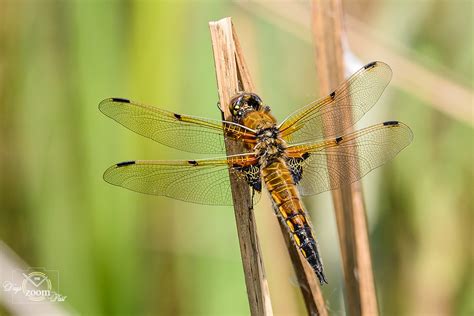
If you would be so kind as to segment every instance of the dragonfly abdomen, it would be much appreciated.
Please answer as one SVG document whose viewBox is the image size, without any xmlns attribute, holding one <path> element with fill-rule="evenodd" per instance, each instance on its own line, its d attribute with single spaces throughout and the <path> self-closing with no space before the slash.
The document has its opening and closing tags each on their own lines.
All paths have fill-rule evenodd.
<svg viewBox="0 0 474 316">
<path fill-rule="evenodd" d="M 313 231 L 308 217 L 301 202 L 296 186 L 293 181 L 290 171 L 284 160 L 277 160 L 274 162 L 262 169 L 262 177 L 270 194 L 274 202 L 277 207 L 283 221 L 287 227 L 294 241 L 303 255 L 309 263 L 315 272 L 320 282 L 327 282 L 324 273 L 322 263 Z"/>
</svg>

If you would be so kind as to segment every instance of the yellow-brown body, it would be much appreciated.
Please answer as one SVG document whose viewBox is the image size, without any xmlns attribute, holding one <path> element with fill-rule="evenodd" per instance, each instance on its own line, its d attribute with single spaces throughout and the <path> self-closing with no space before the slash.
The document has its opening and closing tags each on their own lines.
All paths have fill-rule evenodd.
<svg viewBox="0 0 474 316">
<path fill-rule="evenodd" d="M 311 103 L 298 110 L 278 125 L 267 107 L 258 95 L 248 92 L 240 92 L 231 99 L 228 106 L 231 116 L 224 122 L 170 112 L 121 98 L 107 98 L 98 105 L 102 112 L 124 126 L 139 134 L 176 149 L 198 153 L 224 153 L 229 142 L 244 144 L 246 151 L 215 159 L 168 161 L 155 160 L 151 161 L 132 160 L 115 164 L 106 170 L 103 178 L 109 183 L 142 193 L 165 196 L 189 202 L 213 205 L 232 205 L 233 199 L 230 190 L 229 172 L 245 180 L 254 191 L 261 192 L 263 185 L 268 188 L 280 219 L 287 227 L 294 241 L 313 268 L 321 283 L 326 281 L 311 225 L 300 198 L 300 194 L 309 195 L 338 188 L 354 182 L 392 158 L 412 141 L 413 134 L 409 127 L 398 121 L 387 121 L 355 132 L 343 133 L 358 120 L 374 105 L 390 80 L 392 73 L 389 66 L 380 62 L 372 62 L 362 68 L 326 97 Z M 332 124 L 320 124 L 324 121 Z"/>
<path fill-rule="evenodd" d="M 256 131 L 257 137 L 255 144 L 248 144 L 249 149 L 253 150 L 258 158 L 261 173 L 260 177 L 263 181 L 270 194 L 273 201 L 279 212 L 281 219 L 287 227 L 294 241 L 304 256 L 310 264 L 321 281 L 327 282 L 323 272 L 323 268 L 318 249 L 308 215 L 305 211 L 293 176 L 287 162 L 286 143 L 280 136 L 276 125 L 276 121 L 267 108 L 259 110 L 248 111 L 241 121 L 243 125 Z"/>
</svg>

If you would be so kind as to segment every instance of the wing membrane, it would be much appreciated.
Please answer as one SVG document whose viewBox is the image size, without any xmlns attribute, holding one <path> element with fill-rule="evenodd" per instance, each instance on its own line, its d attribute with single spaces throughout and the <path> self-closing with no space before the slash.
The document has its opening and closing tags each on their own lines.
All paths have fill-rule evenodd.
<svg viewBox="0 0 474 316">
<path fill-rule="evenodd" d="M 282 136 L 288 143 L 297 143 L 326 138 L 343 134 L 344 131 L 360 119 L 377 101 L 390 81 L 392 74 L 390 67 L 385 63 L 377 61 L 369 64 L 363 67 L 344 82 L 332 93 L 328 96 L 324 98 L 311 103 L 296 111 L 282 122 L 279 127 Z"/>
<path fill-rule="evenodd" d="M 302 177 L 298 185 L 301 195 L 311 195 L 338 188 L 345 184 L 349 184 L 358 180 L 372 170 L 382 165 L 397 155 L 400 151 L 411 143 L 413 135 L 409 127 L 400 122 L 392 121 L 372 126 L 334 139 L 318 143 L 308 143 L 292 146 L 287 149 L 288 156 L 303 158 L 298 161 L 302 168 Z"/>
<path fill-rule="evenodd" d="M 232 197 L 230 188 L 229 171 L 239 173 L 235 167 L 253 164 L 257 162 L 253 154 L 231 156 L 220 159 L 214 159 L 183 161 L 133 161 L 116 164 L 107 169 L 104 174 L 104 180 L 114 185 L 123 187 L 138 192 L 155 195 L 165 196 L 184 201 L 210 205 L 232 205 Z"/>
<path fill-rule="evenodd" d="M 167 146 L 188 152 L 199 153 L 225 154 L 224 132 L 230 139 L 246 141 L 251 143 L 255 141 L 255 136 L 253 131 L 241 125 L 231 122 L 214 120 L 178 114 L 153 107 L 133 102 L 125 99 L 113 98 L 103 100 L 99 105 L 99 108 L 103 113 L 129 129 L 139 134 L 152 139 Z"/>
</svg>

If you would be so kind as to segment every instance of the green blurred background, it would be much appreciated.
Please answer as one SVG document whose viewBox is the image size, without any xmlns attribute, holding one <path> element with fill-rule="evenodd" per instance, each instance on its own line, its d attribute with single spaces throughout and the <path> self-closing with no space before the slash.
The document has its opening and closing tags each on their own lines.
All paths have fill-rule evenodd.
<svg viewBox="0 0 474 316">
<path fill-rule="evenodd" d="M 101 175 L 110 164 L 131 159 L 189 159 L 203 157 L 170 149 L 132 133 L 101 114 L 96 107 L 102 99 L 113 96 L 129 98 L 177 112 L 219 119 L 216 86 L 208 21 L 232 16 L 258 91 L 280 120 L 293 110 L 328 92 L 317 90 L 314 52 L 309 25 L 310 2 L 206 2 L 188 1 L 166 2 L 136 1 L 0 1 L 0 235 L 3 257 L 14 256 L 5 249 L 10 248 L 30 266 L 58 270 L 60 278 L 59 292 L 68 298 L 58 305 L 68 313 L 83 315 L 248 315 L 249 311 L 232 208 L 198 206 L 161 197 L 142 195 L 107 185 Z M 364 179 L 374 270 L 382 315 L 466 315 L 474 313 L 473 256 L 473 91 L 473 1 L 344 1 L 344 7 L 352 22 L 362 23 L 374 42 L 388 48 L 380 52 L 366 45 L 357 56 L 363 64 L 375 59 L 391 63 L 395 75 L 409 73 L 414 67 L 398 67 L 397 59 L 414 64 L 440 80 L 413 73 L 423 91 L 402 80 L 389 86 L 384 96 L 359 126 L 395 119 L 406 123 L 414 130 L 415 142 L 390 163 Z M 275 315 L 298 315 L 306 313 L 275 216 L 264 207 L 255 209 Z M 330 283 L 322 289 L 332 315 L 344 315 L 343 282 L 337 233 L 330 192 L 305 200 L 314 220 Z M 14 314 L 2 290 L 0 314 Z M 2 281 L 12 273 L 0 265 Z M 430 102 L 433 90 L 445 97 Z M 466 92 L 464 100 L 456 88 Z"/>
</svg>

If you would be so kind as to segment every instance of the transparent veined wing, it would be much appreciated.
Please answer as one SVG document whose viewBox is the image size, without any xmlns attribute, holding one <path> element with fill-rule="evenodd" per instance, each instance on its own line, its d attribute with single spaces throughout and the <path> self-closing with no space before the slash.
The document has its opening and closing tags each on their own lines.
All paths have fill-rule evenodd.
<svg viewBox="0 0 474 316">
<path fill-rule="evenodd" d="M 302 170 L 301 179 L 298 185 L 301 195 L 311 195 L 338 188 L 345 184 L 349 184 L 358 180 L 372 170 L 382 165 L 392 159 L 404 148 L 410 144 L 413 138 L 413 134 L 409 127 L 398 121 L 389 121 L 350 133 L 343 136 L 317 143 L 304 143 L 287 148 L 288 155 L 298 159 L 292 159 L 290 167 L 294 170 Z"/>
<path fill-rule="evenodd" d="M 336 90 L 326 97 L 311 103 L 294 112 L 279 125 L 281 135 L 288 143 L 297 143 L 318 140 L 343 134 L 345 130 L 351 126 L 361 118 L 378 100 L 391 79 L 392 72 L 389 66 L 382 62 L 377 61 L 368 64 L 359 70 L 348 79 L 341 84 Z"/>
<path fill-rule="evenodd" d="M 141 160 L 124 162 L 116 164 L 107 169 L 104 174 L 104 180 L 111 184 L 129 189 L 133 191 L 149 194 L 164 196 L 188 202 L 211 205 L 232 205 L 232 199 L 229 176 L 229 171 L 234 172 L 245 182 L 245 175 L 240 171 L 241 167 L 256 164 L 257 160 L 253 154 L 233 155 L 226 158 L 182 161 L 147 161 Z"/>
<path fill-rule="evenodd" d="M 160 109 L 150 106 L 137 103 L 126 99 L 114 98 L 110 98 L 102 101 L 99 105 L 99 109 L 103 113 L 129 129 L 139 134 L 152 139 L 162 144 L 184 151 L 198 153 L 225 154 L 224 132 L 231 139 L 251 143 L 255 143 L 255 133 L 250 129 L 238 124 L 231 122 L 214 120 L 178 114 Z"/>
</svg>

